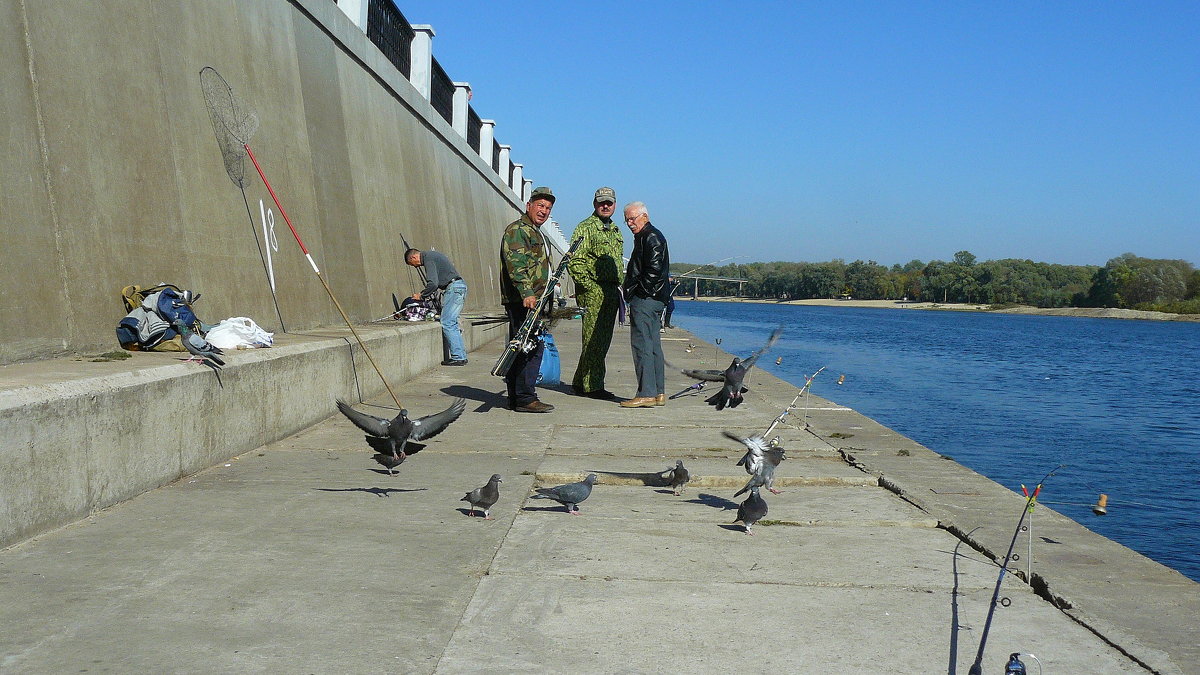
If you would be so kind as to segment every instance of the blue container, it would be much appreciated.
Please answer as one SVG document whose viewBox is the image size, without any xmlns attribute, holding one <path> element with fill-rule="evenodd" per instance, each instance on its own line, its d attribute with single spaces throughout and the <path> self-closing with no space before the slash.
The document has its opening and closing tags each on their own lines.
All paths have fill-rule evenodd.
<svg viewBox="0 0 1200 675">
<path fill-rule="evenodd" d="M 548 333 L 545 333 L 538 338 L 544 343 L 542 357 L 538 380 L 539 385 L 555 385 L 561 383 L 561 368 L 559 352 L 554 341 L 553 336 Z"/>
</svg>

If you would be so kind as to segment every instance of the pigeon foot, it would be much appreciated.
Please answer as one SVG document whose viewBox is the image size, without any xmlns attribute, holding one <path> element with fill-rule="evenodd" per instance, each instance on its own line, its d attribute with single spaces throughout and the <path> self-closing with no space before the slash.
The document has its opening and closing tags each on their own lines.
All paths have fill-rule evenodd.
<svg viewBox="0 0 1200 675">
<path fill-rule="evenodd" d="M 778 495 L 783 493 L 781 492 L 783 491 L 772 488 L 768 488 L 768 490 L 772 493 Z"/>
</svg>

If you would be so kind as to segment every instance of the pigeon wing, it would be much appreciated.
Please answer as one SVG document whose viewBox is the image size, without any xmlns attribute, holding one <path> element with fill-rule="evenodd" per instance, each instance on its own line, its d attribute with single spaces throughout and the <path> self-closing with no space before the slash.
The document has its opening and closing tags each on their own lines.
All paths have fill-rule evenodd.
<svg viewBox="0 0 1200 675">
<path fill-rule="evenodd" d="M 368 434 L 378 437 L 387 437 L 391 421 L 380 418 L 356 410 L 347 403 L 337 398 L 336 403 L 340 412 L 359 428 Z"/>
<path fill-rule="evenodd" d="M 712 369 L 680 369 L 680 373 L 697 380 L 719 382 L 723 382 L 725 378 L 724 371 Z"/>
<path fill-rule="evenodd" d="M 460 417 L 465 410 L 466 404 L 465 399 L 457 398 L 453 404 L 443 411 L 414 420 L 414 426 L 409 436 L 409 440 L 423 440 L 437 435 L 446 429 L 449 425 Z"/>
<path fill-rule="evenodd" d="M 779 325 L 772 333 L 767 342 L 762 348 L 755 352 L 742 363 L 743 367 L 747 369 L 753 366 L 759 357 L 770 349 L 777 342 L 783 331 L 783 327 Z"/>
</svg>

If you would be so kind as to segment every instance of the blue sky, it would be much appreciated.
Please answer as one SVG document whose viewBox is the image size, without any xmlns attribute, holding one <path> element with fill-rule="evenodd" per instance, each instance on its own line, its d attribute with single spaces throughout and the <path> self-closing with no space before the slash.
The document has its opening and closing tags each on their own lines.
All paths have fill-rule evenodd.
<svg viewBox="0 0 1200 675">
<path fill-rule="evenodd" d="M 1023 258 L 1064 264 L 1101 264 L 1126 251 L 1153 258 L 1181 258 L 1200 265 L 1200 2 L 713 2 L 501 3 L 398 0 L 397 5 L 411 23 L 434 25 L 434 54 L 453 80 L 471 82 L 477 114 L 497 121 L 496 134 L 537 185 L 550 185 L 559 197 L 553 215 L 567 233 L 590 212 L 592 192 L 602 184 L 616 188 L 619 204 L 641 199 L 670 241 L 673 260 L 700 263 L 736 255 L 748 261 L 875 260 L 883 264 L 949 258 L 967 249 L 980 259 Z"/>
</svg>

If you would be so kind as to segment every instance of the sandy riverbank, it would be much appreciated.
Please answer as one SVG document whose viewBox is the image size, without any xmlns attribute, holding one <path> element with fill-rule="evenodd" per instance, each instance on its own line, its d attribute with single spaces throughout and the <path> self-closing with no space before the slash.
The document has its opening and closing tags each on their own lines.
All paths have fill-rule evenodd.
<svg viewBox="0 0 1200 675">
<path fill-rule="evenodd" d="M 958 303 L 904 302 L 892 300 L 861 300 L 811 299 L 784 301 L 740 298 L 729 296 L 702 298 L 703 301 L 829 306 L 950 311 L 988 311 L 998 313 L 1128 319 L 1175 321 L 1200 321 L 1200 314 L 1179 314 L 1123 309 L 1101 308 L 1039 308 L 1031 306 L 1016 306 L 999 309 L 990 309 L 986 304 Z"/>
</svg>

